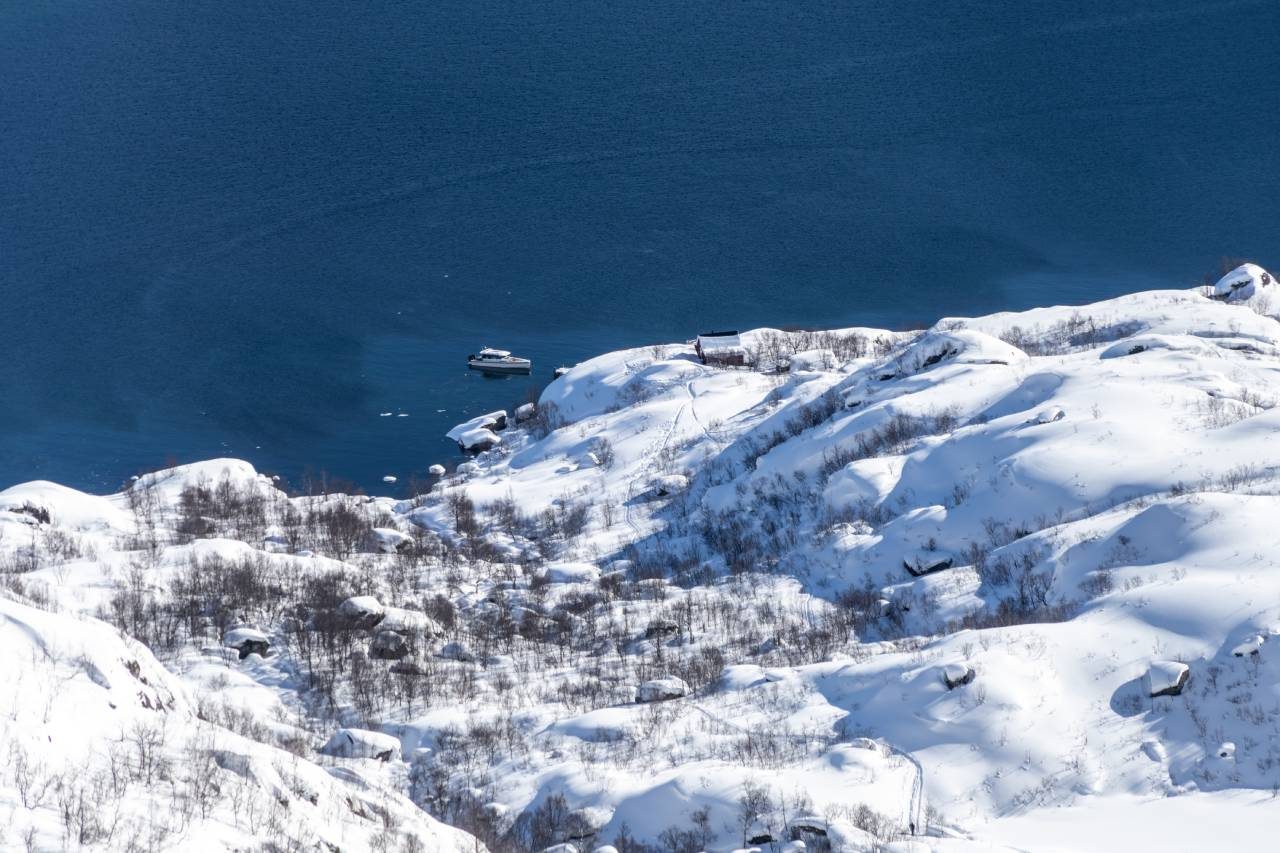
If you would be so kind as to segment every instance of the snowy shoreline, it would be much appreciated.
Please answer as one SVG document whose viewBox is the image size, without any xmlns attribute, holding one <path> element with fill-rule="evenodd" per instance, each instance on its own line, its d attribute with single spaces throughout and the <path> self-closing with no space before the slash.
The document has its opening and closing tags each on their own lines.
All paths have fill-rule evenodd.
<svg viewBox="0 0 1280 853">
<path fill-rule="evenodd" d="M 607 353 L 579 364 L 549 385 L 532 411 L 472 420 L 450 434 L 480 452 L 411 499 L 331 494 L 289 497 L 242 460 L 212 460 L 145 475 L 118 495 L 90 495 L 41 481 L 0 491 L 0 625 L 13 650 L 3 733 L 9 755 L 39 756 L 52 783 L 32 797 L 32 776 L 0 770 L 0 799 L 14 811 L 0 847 L 29 835 L 50 847 L 77 829 L 108 848 L 129 829 L 155 832 L 155 805 L 182 801 L 159 847 L 186 848 L 199 826 L 212 850 L 277 833 L 374 850 L 381 843 L 465 850 L 1132 849 L 1136 839 L 1204 838 L 1202 825 L 1220 820 L 1242 845 L 1265 845 L 1264 828 L 1280 820 L 1280 290 L 1258 266 L 1238 269 L 1213 288 L 1136 293 L 1087 306 L 944 319 L 922 333 L 860 328 L 808 334 L 756 329 L 741 336 L 754 368 L 724 369 L 704 365 L 681 343 Z M 86 786 L 140 760 L 137 751 L 112 757 L 118 733 L 166 725 L 152 752 L 166 759 L 171 783 L 136 768 L 115 798 Z M 105 841 L 59 806 L 77 791 L 116 803 L 118 835 Z M 218 793 L 199 788 L 193 767 L 223 783 Z M 245 801 L 287 803 L 251 815 Z"/>
</svg>

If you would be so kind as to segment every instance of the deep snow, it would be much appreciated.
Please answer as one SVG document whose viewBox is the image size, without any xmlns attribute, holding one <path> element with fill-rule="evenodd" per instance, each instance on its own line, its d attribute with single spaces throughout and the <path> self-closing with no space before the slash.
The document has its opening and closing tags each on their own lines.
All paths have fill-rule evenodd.
<svg viewBox="0 0 1280 853">
<path fill-rule="evenodd" d="M 291 804 L 290 821 L 358 850 L 379 843 L 356 809 L 328 808 L 329 797 L 376 796 L 393 805 L 395 838 L 426 838 L 429 849 L 478 843 L 443 828 L 400 797 L 468 828 L 494 847 L 646 843 L 664 849 L 780 848 L 805 826 L 810 849 L 1100 849 L 1267 847 L 1280 817 L 1280 611 L 1279 530 L 1280 324 L 1272 312 L 1274 284 L 1250 273 L 1252 290 L 1150 291 L 1090 305 L 942 320 L 921 334 L 861 329 L 815 334 L 757 330 L 741 336 L 758 369 L 704 367 L 685 343 L 622 351 L 584 361 L 546 388 L 536 416 L 508 426 L 500 443 L 414 499 L 285 496 L 244 462 L 222 459 L 147 475 L 120 495 L 95 497 L 37 481 L 0 492 L 0 550 L 12 599 L 0 601 L 9 654 L 4 737 L 60 767 L 72 755 L 91 768 L 110 765 L 111 744 L 138 719 L 170 719 L 174 770 L 233 747 L 246 757 L 211 773 L 279 787 L 273 772 L 234 769 L 279 765 L 282 741 L 319 804 Z M 197 577 L 226 572 L 235 563 L 274 579 L 273 595 L 209 614 L 154 657 L 90 615 L 127 627 L 125 593 L 167 607 Z M 24 805 L 12 767 L 0 776 L 13 837 L 62 838 L 56 800 Z M 209 809 L 211 847 L 264 837 L 222 791 Z M 234 707 L 265 745 L 195 718 L 200 700 Z M 120 799 L 127 814 L 145 812 L 157 786 L 134 783 Z M 319 604 L 305 584 L 327 576 L 352 602 Z M 241 661 L 226 643 L 262 636 L 272 648 Z M 224 510 L 194 509 L 193 487 L 221 494 Z M 1191 670 L 1181 695 L 1151 697 L 1181 671 Z M 344 511 L 363 519 L 358 536 L 339 536 Z M 311 650 L 311 636 L 333 636 L 333 657 Z"/>
</svg>

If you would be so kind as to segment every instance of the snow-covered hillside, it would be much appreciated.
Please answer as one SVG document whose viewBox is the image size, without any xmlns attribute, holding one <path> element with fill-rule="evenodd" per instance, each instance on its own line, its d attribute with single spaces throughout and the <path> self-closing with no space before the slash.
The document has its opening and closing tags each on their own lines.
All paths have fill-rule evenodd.
<svg viewBox="0 0 1280 853">
<path fill-rule="evenodd" d="M 1280 822 L 1280 462 L 1280 333 L 1270 275 L 1252 265 L 1203 290 L 1140 293 L 1088 306 L 943 320 L 927 331 L 746 332 L 752 368 L 706 367 L 686 344 L 602 354 L 551 383 L 534 409 L 513 413 L 499 443 L 405 499 L 325 494 L 290 497 L 243 462 L 223 459 L 145 475 L 120 494 L 99 498 L 41 482 L 0 491 L 0 570 L 13 599 L 0 602 L 0 624 L 12 650 L 4 739 L 57 779 L 36 802 L 14 761 L 0 776 L 13 836 L 53 849 L 80 826 L 62 804 L 100 774 L 129 776 L 115 806 L 122 826 L 141 827 L 159 803 L 170 823 L 156 847 L 247 846 L 284 833 L 356 850 L 390 844 L 523 850 L 760 850 L 1264 848 Z M 164 770 L 139 781 L 138 731 L 160 725 Z"/>
</svg>

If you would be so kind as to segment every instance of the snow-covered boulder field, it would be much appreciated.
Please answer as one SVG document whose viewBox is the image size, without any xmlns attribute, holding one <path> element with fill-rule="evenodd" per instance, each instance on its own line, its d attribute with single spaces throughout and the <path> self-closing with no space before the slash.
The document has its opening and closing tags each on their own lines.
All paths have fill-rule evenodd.
<svg viewBox="0 0 1280 853">
<path fill-rule="evenodd" d="M 1140 293 L 1086 306 L 943 319 L 924 332 L 757 330 L 740 335 L 747 367 L 704 366 L 686 343 L 605 353 L 566 370 L 496 435 L 497 419 L 464 424 L 455 439 L 477 455 L 408 500 L 340 494 L 289 496 L 243 461 L 219 460 L 144 475 L 119 494 L 96 497 L 40 481 L 0 491 L 0 629 L 5 637 L 0 793 L 11 817 L 0 845 L 58 849 L 84 830 L 103 848 L 165 816 L 159 849 L 250 847 L 278 837 L 344 849 L 651 851 L 1270 849 L 1280 815 L 1280 425 L 1280 334 L 1269 273 L 1247 265 L 1208 288 Z M 111 804 L 89 830 L 74 803 L 90 796 Z"/>
</svg>

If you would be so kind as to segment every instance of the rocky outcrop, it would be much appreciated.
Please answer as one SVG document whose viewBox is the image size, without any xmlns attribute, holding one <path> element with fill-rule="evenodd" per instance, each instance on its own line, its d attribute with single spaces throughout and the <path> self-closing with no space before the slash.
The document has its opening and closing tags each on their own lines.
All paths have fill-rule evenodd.
<svg viewBox="0 0 1280 853">
<path fill-rule="evenodd" d="M 976 677 L 976 672 L 972 667 L 962 664 L 949 664 L 943 668 L 942 679 L 948 690 L 953 690 L 961 686 L 971 683 Z"/>
<path fill-rule="evenodd" d="M 1190 667 L 1185 663 L 1174 661 L 1154 661 L 1149 666 L 1146 679 L 1149 696 L 1153 697 L 1164 696 L 1173 696 L 1181 694 L 1190 677 Z"/>
<path fill-rule="evenodd" d="M 246 626 L 233 629 L 227 632 L 224 638 L 224 646 L 238 650 L 240 660 L 246 659 L 249 655 L 254 654 L 265 657 L 268 652 L 270 644 L 266 634 L 255 628 Z"/>
<path fill-rule="evenodd" d="M 348 622 L 354 628 L 368 630 L 378 625 L 385 616 L 385 608 L 374 596 L 356 596 L 344 600 L 339 606 L 337 610 L 338 615 Z"/>
<path fill-rule="evenodd" d="M 672 676 L 651 680 L 640 685 L 637 691 L 636 702 L 645 703 L 669 700 L 684 697 L 688 692 L 688 686 L 682 679 Z"/>
</svg>

